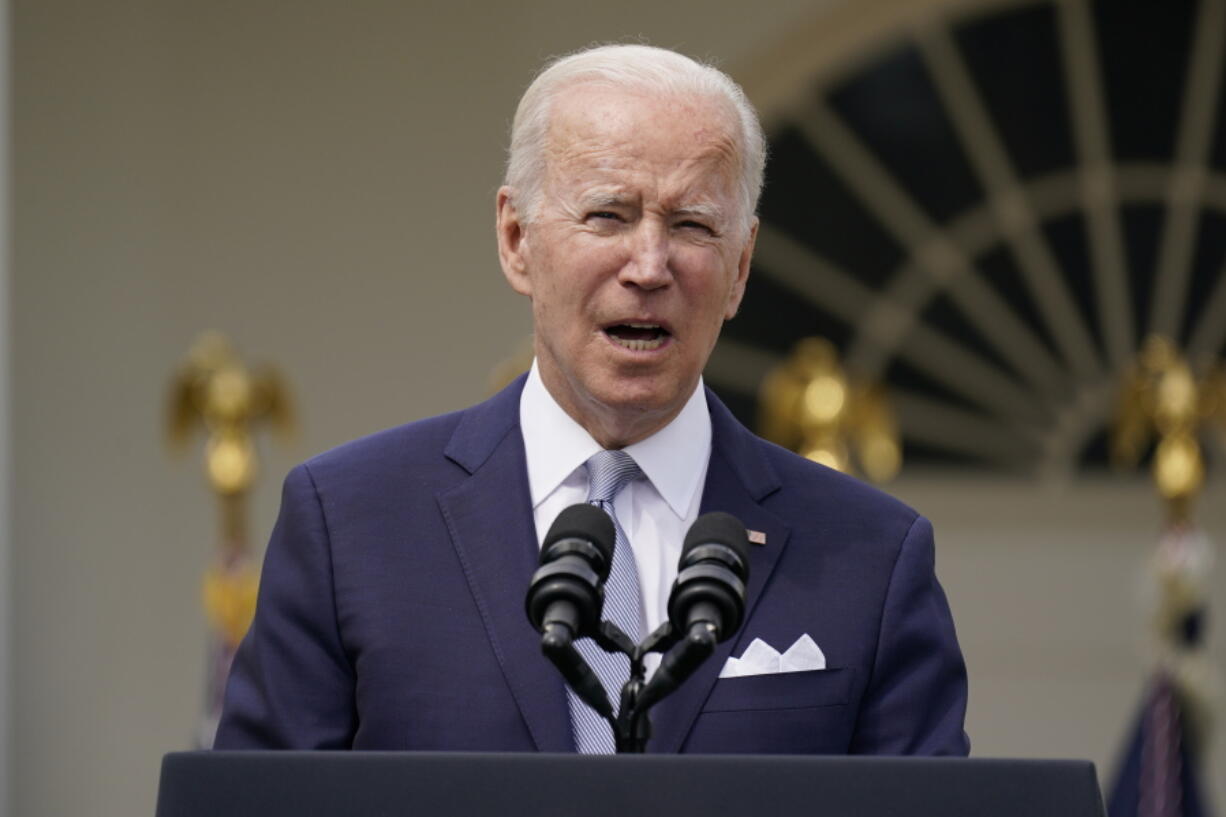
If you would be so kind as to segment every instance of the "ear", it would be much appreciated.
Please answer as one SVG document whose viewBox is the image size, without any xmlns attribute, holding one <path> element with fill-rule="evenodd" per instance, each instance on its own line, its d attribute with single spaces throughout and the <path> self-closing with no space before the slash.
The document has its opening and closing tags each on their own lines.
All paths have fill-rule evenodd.
<svg viewBox="0 0 1226 817">
<path fill-rule="evenodd" d="M 500 262 L 505 277 L 513 290 L 520 294 L 531 296 L 531 283 L 524 254 L 526 242 L 525 233 L 526 226 L 513 201 L 511 188 L 504 186 L 498 190 L 496 197 L 496 229 Z"/>
<path fill-rule="evenodd" d="M 744 295 L 748 277 L 759 224 L 759 220 L 755 216 L 738 259 L 736 274 L 730 293 L 725 315 L 725 321 L 735 316 Z"/>
</svg>

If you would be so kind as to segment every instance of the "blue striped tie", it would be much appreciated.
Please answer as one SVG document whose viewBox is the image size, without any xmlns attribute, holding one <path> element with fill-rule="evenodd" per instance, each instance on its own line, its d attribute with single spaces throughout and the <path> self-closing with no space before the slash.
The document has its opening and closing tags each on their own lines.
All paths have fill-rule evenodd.
<svg viewBox="0 0 1226 817">
<path fill-rule="evenodd" d="M 644 628 L 642 600 L 634 554 L 615 514 L 613 500 L 625 485 L 640 475 L 640 469 L 629 454 L 619 450 L 599 452 L 587 461 L 589 488 L 588 502 L 601 508 L 612 517 L 616 533 L 613 560 L 604 592 L 603 618 L 613 622 L 636 643 L 641 640 Z M 586 754 L 612 754 L 615 750 L 615 740 L 607 721 L 584 703 L 568 688 L 573 733 L 577 751 Z M 616 713 L 622 687 L 629 678 L 630 670 L 629 660 L 625 655 L 605 653 L 590 637 L 575 642 L 577 649 L 600 679 Z"/>
</svg>

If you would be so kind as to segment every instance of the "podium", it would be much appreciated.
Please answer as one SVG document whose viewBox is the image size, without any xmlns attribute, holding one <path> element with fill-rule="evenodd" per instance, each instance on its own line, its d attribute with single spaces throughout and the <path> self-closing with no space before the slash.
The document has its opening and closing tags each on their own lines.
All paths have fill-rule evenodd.
<svg viewBox="0 0 1226 817">
<path fill-rule="evenodd" d="M 163 758 L 156 817 L 389 817 L 396 814 L 429 817 L 636 817 L 651 814 L 667 817 L 706 817 L 762 815 L 776 817 L 1098 817 L 1105 815 L 1094 769 L 1089 761 L 937 758 L 697 755 L 625 755 L 600 757 L 551 754 L 300 752 L 188 752 L 168 754 Z"/>
</svg>

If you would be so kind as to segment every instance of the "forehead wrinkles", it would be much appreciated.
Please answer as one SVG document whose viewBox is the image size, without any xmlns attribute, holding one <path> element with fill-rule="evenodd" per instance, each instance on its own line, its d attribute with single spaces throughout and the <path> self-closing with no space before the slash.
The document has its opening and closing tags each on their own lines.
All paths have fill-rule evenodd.
<svg viewBox="0 0 1226 817">
<path fill-rule="evenodd" d="M 660 194 L 684 195 L 684 189 L 705 188 L 706 194 L 733 195 L 740 170 L 740 156 L 731 113 L 708 101 L 579 87 L 561 93 L 554 101 L 544 152 L 547 176 L 555 183 L 581 182 L 574 175 L 589 172 L 596 177 L 582 181 L 603 183 L 599 187 L 643 184 L 660 185 Z"/>
</svg>

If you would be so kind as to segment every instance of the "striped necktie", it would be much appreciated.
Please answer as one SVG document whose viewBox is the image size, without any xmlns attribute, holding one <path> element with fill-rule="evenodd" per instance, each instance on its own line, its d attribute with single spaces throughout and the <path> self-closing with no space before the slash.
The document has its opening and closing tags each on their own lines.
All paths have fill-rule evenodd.
<svg viewBox="0 0 1226 817">
<path fill-rule="evenodd" d="M 642 600 L 634 554 L 615 514 L 613 500 L 626 485 L 642 473 L 630 454 L 619 450 L 598 452 L 588 460 L 589 490 L 588 502 L 601 508 L 612 517 L 615 529 L 614 553 L 609 577 L 604 586 L 603 618 L 614 623 L 636 643 L 640 642 L 645 627 Z M 584 703 L 568 688 L 573 733 L 577 751 L 586 754 L 612 754 L 615 750 L 614 736 L 606 720 Z M 630 661 L 625 655 L 605 653 L 590 637 L 575 642 L 577 649 L 600 679 L 616 713 L 619 707 L 621 689 L 630 676 Z"/>
</svg>

